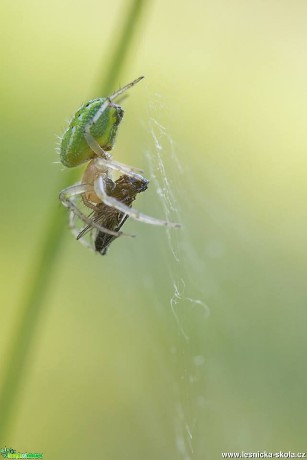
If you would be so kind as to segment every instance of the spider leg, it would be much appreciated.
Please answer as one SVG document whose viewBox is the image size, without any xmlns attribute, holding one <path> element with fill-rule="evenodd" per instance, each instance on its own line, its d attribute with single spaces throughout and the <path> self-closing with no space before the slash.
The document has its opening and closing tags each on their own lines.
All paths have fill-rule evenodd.
<svg viewBox="0 0 307 460">
<path fill-rule="evenodd" d="M 106 98 L 106 100 L 99 109 L 93 118 L 89 123 L 87 126 L 89 126 L 89 130 L 93 123 L 94 125 L 100 117 L 102 113 L 103 113 L 113 100 L 114 100 L 119 96 L 125 92 L 145 77 L 141 76 L 113 93 L 112 95 Z"/>
<path fill-rule="evenodd" d="M 103 150 L 97 141 L 92 135 L 89 130 L 92 124 L 92 120 L 90 123 L 86 125 L 84 132 L 84 136 L 89 146 L 93 152 L 95 152 L 98 158 L 100 167 L 107 169 L 112 169 L 120 172 L 134 177 L 138 176 L 138 173 L 144 172 L 141 169 L 134 167 L 129 166 L 119 162 L 112 160 L 110 154 L 109 154 Z"/>
<path fill-rule="evenodd" d="M 112 101 L 122 94 L 135 85 L 141 80 L 145 77 L 143 76 L 141 76 L 136 79 L 118 90 L 113 93 L 109 98 Z"/>
<path fill-rule="evenodd" d="M 85 215 L 78 207 L 74 202 L 73 197 L 93 190 L 93 185 L 79 184 L 77 185 L 71 186 L 61 191 L 59 195 L 60 200 L 64 206 L 69 208 L 72 212 L 84 222 L 91 227 L 95 228 L 101 232 L 109 234 L 117 237 L 122 236 L 128 236 L 133 238 L 135 236 L 121 232 L 115 232 L 104 227 L 98 224 L 90 218 Z"/>
<path fill-rule="evenodd" d="M 130 217 L 136 220 L 149 224 L 163 226 L 173 227 L 178 228 L 182 226 L 178 223 L 161 220 L 141 213 L 137 210 L 126 205 L 119 201 L 115 198 L 111 197 L 106 193 L 102 176 L 98 176 L 94 184 L 94 188 L 95 192 L 102 202 L 108 206 L 112 207 L 126 214 Z"/>
<path fill-rule="evenodd" d="M 73 210 L 70 210 L 69 215 L 69 226 L 72 233 L 76 239 L 77 239 L 80 232 L 76 225 L 76 217 L 77 217 Z M 92 250 L 94 250 L 93 245 L 89 243 L 89 242 L 82 238 L 81 238 L 78 240 L 82 243 L 81 244 L 88 248 Z"/>
</svg>

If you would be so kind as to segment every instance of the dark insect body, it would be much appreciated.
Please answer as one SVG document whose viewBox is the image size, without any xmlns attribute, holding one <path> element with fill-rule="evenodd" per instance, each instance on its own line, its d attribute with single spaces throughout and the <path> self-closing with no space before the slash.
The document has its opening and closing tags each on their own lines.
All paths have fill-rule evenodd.
<svg viewBox="0 0 307 460">
<path fill-rule="evenodd" d="M 114 182 L 110 179 L 107 180 L 106 185 L 106 191 L 109 196 L 114 198 L 129 207 L 130 207 L 138 194 L 146 190 L 148 186 L 148 182 L 145 178 L 139 179 L 127 175 L 123 175 Z M 123 225 L 129 217 L 128 215 L 118 210 L 103 203 L 98 203 L 95 208 L 89 216 L 93 221 L 109 230 L 118 233 Z M 94 245 L 95 251 L 102 255 L 106 254 L 110 244 L 118 237 L 95 229 Z M 82 238 L 87 232 L 93 230 L 90 224 L 80 232 L 77 238 L 78 239 Z"/>
</svg>

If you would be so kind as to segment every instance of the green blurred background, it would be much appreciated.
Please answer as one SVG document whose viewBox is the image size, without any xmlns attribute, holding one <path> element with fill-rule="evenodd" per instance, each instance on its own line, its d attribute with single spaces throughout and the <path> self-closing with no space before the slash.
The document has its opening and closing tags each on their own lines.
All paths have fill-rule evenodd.
<svg viewBox="0 0 307 460">
<path fill-rule="evenodd" d="M 116 160 L 141 167 L 150 177 L 146 152 L 153 156 L 157 154 L 149 127 L 154 119 L 166 128 L 167 137 L 159 133 L 164 163 L 176 211 L 171 214 L 185 226 L 168 237 L 164 229 L 130 221 L 124 229 L 137 234 L 137 240 L 117 239 L 106 258 L 94 255 L 73 239 L 68 229 L 46 294 L 41 318 L 14 411 L 14 422 L 4 444 L 21 452 L 43 452 L 45 459 L 85 458 L 122 459 L 221 459 L 221 451 L 306 451 L 306 243 L 306 213 L 307 2 L 298 1 L 210 1 L 156 0 L 149 4 L 122 76 L 113 84 L 113 90 L 143 74 L 147 78 L 132 90 L 124 103 L 126 113 L 114 152 Z M 14 333 L 22 302 L 33 281 L 35 261 L 44 239 L 50 210 L 57 204 L 58 185 L 68 173 L 57 162 L 56 140 L 79 105 L 95 94 L 129 3 L 124 1 L 2 0 L 0 20 L 1 52 L 1 183 L 1 333 L 0 337 L 1 365 Z M 147 193 L 137 199 L 137 207 L 148 214 L 164 217 L 160 197 L 153 180 Z M 67 212 L 58 204 L 59 214 Z"/>
</svg>

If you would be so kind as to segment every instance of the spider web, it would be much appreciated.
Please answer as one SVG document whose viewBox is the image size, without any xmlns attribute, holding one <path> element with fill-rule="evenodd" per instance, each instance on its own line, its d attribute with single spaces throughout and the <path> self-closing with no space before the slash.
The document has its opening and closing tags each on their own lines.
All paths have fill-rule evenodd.
<svg viewBox="0 0 307 460">
<path fill-rule="evenodd" d="M 209 314 L 209 308 L 205 300 L 205 289 L 202 275 L 204 262 L 200 259 L 194 246 L 189 228 L 189 223 L 185 218 L 185 210 L 189 210 L 197 191 L 187 177 L 184 165 L 180 162 L 176 144 L 165 123 L 159 121 L 165 114 L 163 98 L 158 93 L 149 103 L 149 114 L 146 128 L 150 136 L 151 143 L 145 152 L 150 171 L 151 181 L 154 185 L 166 220 L 180 222 L 183 226 L 179 231 L 166 227 L 168 252 L 167 260 L 169 280 L 172 288 L 172 293 L 168 301 L 170 310 L 177 329 L 177 336 L 170 351 L 174 361 L 180 360 L 179 370 L 175 371 L 174 427 L 175 443 L 179 458 L 189 460 L 197 456 L 197 436 L 199 415 L 205 400 L 202 394 L 204 376 L 203 366 L 205 361 L 201 346 L 195 346 L 195 341 L 201 344 L 200 340 L 195 340 L 195 336 L 203 334 L 202 328 Z"/>
</svg>

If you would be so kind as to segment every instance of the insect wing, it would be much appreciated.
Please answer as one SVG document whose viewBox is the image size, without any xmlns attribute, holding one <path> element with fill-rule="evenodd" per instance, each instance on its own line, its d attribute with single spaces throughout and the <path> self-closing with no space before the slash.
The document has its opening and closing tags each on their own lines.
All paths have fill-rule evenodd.
<svg viewBox="0 0 307 460">
<path fill-rule="evenodd" d="M 113 208 L 111 208 L 102 203 L 99 205 L 97 205 L 96 209 L 88 217 L 94 222 L 109 230 L 113 231 L 118 232 L 128 217 L 122 213 Z M 96 251 L 102 254 L 105 254 L 108 247 L 113 240 L 117 238 L 116 236 L 108 234 L 98 230 L 91 225 L 87 225 L 83 230 L 81 230 L 77 237 L 78 240 L 82 238 L 91 231 L 94 244 L 95 250 Z"/>
<path fill-rule="evenodd" d="M 102 255 L 105 255 L 109 246 L 117 237 L 103 232 L 98 231 L 96 234 L 95 241 L 94 240 L 95 250 Z M 129 216 L 124 214 L 112 208 L 112 217 L 108 223 L 112 225 L 105 228 L 118 232 L 121 228 Z M 105 224 L 102 226 L 106 226 Z"/>
</svg>

